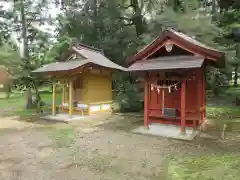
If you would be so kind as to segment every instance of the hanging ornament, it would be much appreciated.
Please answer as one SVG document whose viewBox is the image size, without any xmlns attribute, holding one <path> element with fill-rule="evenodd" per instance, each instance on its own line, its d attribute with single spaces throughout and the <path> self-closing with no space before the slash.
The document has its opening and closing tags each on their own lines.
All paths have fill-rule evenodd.
<svg viewBox="0 0 240 180">
<path fill-rule="evenodd" d="M 160 87 L 157 87 L 157 91 L 159 95 L 160 92 Z"/>
<path fill-rule="evenodd" d="M 171 93 L 171 86 L 168 87 L 169 93 Z"/>
<path fill-rule="evenodd" d="M 165 48 L 167 52 L 171 52 L 173 48 L 173 44 L 169 42 L 168 41 L 165 45 Z"/>
<path fill-rule="evenodd" d="M 175 85 L 175 90 L 177 90 L 177 85 Z"/>
<path fill-rule="evenodd" d="M 151 85 L 151 91 L 155 90 L 154 89 L 154 85 L 152 83 Z"/>
</svg>

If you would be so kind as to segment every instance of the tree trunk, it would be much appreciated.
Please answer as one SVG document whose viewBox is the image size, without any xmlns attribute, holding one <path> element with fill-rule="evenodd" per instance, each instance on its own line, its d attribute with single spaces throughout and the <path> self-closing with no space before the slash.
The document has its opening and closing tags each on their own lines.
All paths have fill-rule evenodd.
<svg viewBox="0 0 240 180">
<path fill-rule="evenodd" d="M 217 9 L 216 0 L 212 0 L 212 14 L 215 15 L 216 15 Z"/>
<path fill-rule="evenodd" d="M 167 3 L 168 7 L 169 6 L 176 12 L 182 9 L 183 10 L 184 10 L 181 4 L 181 1 L 177 0 L 168 0 Z"/>
<path fill-rule="evenodd" d="M 144 28 L 143 17 L 141 13 L 141 9 L 140 9 L 138 0 L 131 0 L 131 4 L 133 8 L 134 12 L 133 23 L 135 27 L 136 31 L 136 35 L 139 36 L 144 33 Z"/>
<path fill-rule="evenodd" d="M 212 9 L 213 19 L 211 19 L 215 21 L 217 17 L 216 18 L 217 14 L 217 9 L 216 0 L 212 0 Z"/>
<path fill-rule="evenodd" d="M 33 85 L 34 87 L 36 99 L 35 98 L 36 112 L 38 114 L 42 111 L 41 108 L 41 99 L 40 94 L 38 90 L 38 86 L 35 84 Z"/>
<path fill-rule="evenodd" d="M 235 64 L 234 69 L 235 74 L 234 77 L 234 86 L 237 87 L 238 85 L 237 81 L 238 79 L 238 71 L 240 56 L 240 43 L 237 43 L 236 46 L 236 54 L 237 64 Z"/>
<path fill-rule="evenodd" d="M 92 6 L 91 4 L 93 12 L 93 16 L 94 30 L 94 35 L 96 38 L 97 40 L 98 38 L 98 26 L 99 28 L 98 23 L 98 18 L 97 20 L 98 16 L 98 13 L 97 0 L 92 0 Z"/>
<path fill-rule="evenodd" d="M 28 109 L 32 107 L 33 103 L 32 102 L 32 93 L 31 88 L 28 88 L 26 92 L 26 103 L 25 107 Z"/>
<path fill-rule="evenodd" d="M 235 74 L 234 75 L 234 86 L 237 87 L 238 85 L 238 81 L 237 83 L 238 79 L 238 66 L 235 66 L 234 69 Z"/>
<path fill-rule="evenodd" d="M 21 15 L 21 21 L 22 31 L 23 47 L 23 56 L 22 60 L 27 62 L 24 63 L 28 63 L 29 59 L 28 43 L 27 32 L 27 22 L 25 12 L 24 0 L 22 0 L 20 1 Z M 27 85 L 28 91 L 27 89 L 28 96 L 27 94 L 26 106 L 27 108 L 31 108 L 33 103 L 32 102 L 32 94 L 30 85 Z"/>
<path fill-rule="evenodd" d="M 11 94 L 11 85 L 10 84 L 6 85 L 9 87 L 7 87 L 7 91 L 6 94 L 7 92 L 6 99 L 10 99 L 9 98 Z"/>
</svg>

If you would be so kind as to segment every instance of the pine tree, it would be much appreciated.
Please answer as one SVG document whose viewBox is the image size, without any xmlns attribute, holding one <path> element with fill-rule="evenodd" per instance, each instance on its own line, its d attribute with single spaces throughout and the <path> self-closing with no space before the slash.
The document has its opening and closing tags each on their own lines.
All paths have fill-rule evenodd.
<svg viewBox="0 0 240 180">
<path fill-rule="evenodd" d="M 39 55 L 45 51 L 48 46 L 48 38 L 50 41 L 49 35 L 39 30 L 38 26 L 50 20 L 45 15 L 44 9 L 47 9 L 49 1 L 45 0 L 38 1 L 24 0 L 17 0 L 12 3 L 8 2 L 10 6 L 6 9 L 1 8 L 1 18 L 3 19 L 0 23 L 1 27 L 0 31 L 2 36 L 1 38 L 6 40 L 18 48 L 19 56 L 21 57 L 21 61 L 19 66 L 19 70 L 17 74 L 14 75 L 17 77 L 17 83 L 20 87 L 27 88 L 27 94 L 26 107 L 28 108 L 32 107 L 32 94 L 31 89 L 35 89 L 37 95 L 37 83 L 36 79 L 31 75 L 31 71 L 35 69 L 38 66 L 42 64 L 43 58 L 39 58 Z M 13 37 L 13 34 L 15 34 L 15 42 L 12 41 Z"/>
</svg>

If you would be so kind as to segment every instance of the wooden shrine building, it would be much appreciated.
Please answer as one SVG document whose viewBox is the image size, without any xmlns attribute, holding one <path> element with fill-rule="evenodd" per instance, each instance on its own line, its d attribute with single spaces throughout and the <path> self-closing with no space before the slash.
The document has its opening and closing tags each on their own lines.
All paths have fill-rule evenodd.
<svg viewBox="0 0 240 180">
<path fill-rule="evenodd" d="M 124 68 L 114 63 L 105 57 L 102 51 L 98 49 L 93 48 L 83 44 L 74 44 L 68 51 L 64 56 L 64 58 L 58 62 L 46 65 L 34 71 L 33 72 L 52 79 L 53 85 L 53 96 L 52 111 L 52 115 L 56 115 L 56 85 L 60 85 L 62 88 L 62 102 L 59 107 L 62 112 L 69 112 L 70 118 L 73 114 L 88 115 L 101 112 L 111 111 L 112 97 L 112 81 L 111 77 L 113 72 L 117 70 L 124 70 Z"/>
<path fill-rule="evenodd" d="M 221 68 L 225 66 L 225 55 L 224 53 L 209 47 L 201 43 L 193 38 L 175 30 L 170 28 L 165 30 L 161 36 L 156 38 L 153 42 L 141 50 L 128 61 L 128 70 L 144 78 L 145 85 L 144 108 L 144 124 L 147 128 L 150 123 L 159 123 L 179 125 L 181 128 L 181 132 L 185 133 L 185 126 L 198 127 L 206 120 L 206 85 L 205 74 L 206 66 L 210 65 Z"/>
</svg>

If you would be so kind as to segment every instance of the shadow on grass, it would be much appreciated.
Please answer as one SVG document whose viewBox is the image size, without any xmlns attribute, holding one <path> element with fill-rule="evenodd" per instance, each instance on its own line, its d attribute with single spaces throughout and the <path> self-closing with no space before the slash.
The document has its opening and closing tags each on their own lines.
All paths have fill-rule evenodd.
<svg viewBox="0 0 240 180">
<path fill-rule="evenodd" d="M 44 114 L 36 112 L 36 109 L 27 109 L 23 108 L 21 109 L 17 109 L 9 111 L 7 111 L 1 114 L 1 117 L 15 117 L 12 119 L 17 120 L 23 122 L 30 123 L 38 125 L 53 125 L 58 123 L 59 122 L 51 121 L 47 121 L 41 118 Z M 50 111 L 46 111 L 45 109 L 45 113 L 47 114 L 51 112 Z"/>
</svg>

